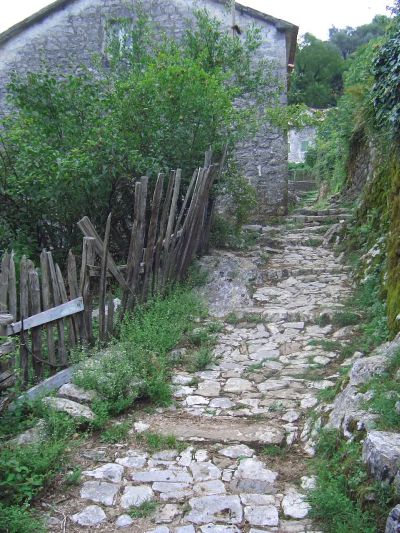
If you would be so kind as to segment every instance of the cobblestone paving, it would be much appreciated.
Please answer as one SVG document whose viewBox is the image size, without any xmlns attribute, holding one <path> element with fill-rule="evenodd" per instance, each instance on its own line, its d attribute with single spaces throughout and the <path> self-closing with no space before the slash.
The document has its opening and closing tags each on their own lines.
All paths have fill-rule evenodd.
<svg viewBox="0 0 400 533">
<path fill-rule="evenodd" d="M 96 528 L 100 531 L 124 530 L 151 533 L 226 533 L 230 532 L 269 533 L 301 533 L 318 531 L 307 517 L 310 508 L 305 495 L 315 482 L 307 471 L 307 460 L 313 455 L 318 424 L 313 424 L 320 410 L 318 397 L 319 391 L 335 386 L 340 366 L 337 352 L 324 350 L 318 343 L 321 339 L 341 339 L 351 332 L 344 330 L 335 331 L 329 321 L 349 293 L 348 270 L 323 242 L 324 231 L 347 216 L 338 211 L 312 217 L 300 214 L 286 220 L 285 224 L 274 228 L 277 246 L 261 272 L 252 295 L 253 305 L 237 310 L 244 318 L 236 325 L 225 324 L 215 349 L 216 362 L 209 370 L 193 373 L 179 371 L 173 378 L 176 405 L 152 415 L 144 415 L 135 427 L 137 431 L 148 430 L 176 436 L 190 445 L 183 451 L 171 450 L 150 454 L 134 445 L 101 446 L 86 452 L 82 481 L 73 496 L 64 501 L 49 498 L 58 513 L 51 514 L 50 529 L 70 531 Z M 153 516 L 133 520 L 127 512 L 147 501 L 157 502 Z M 315 324 L 318 317 L 325 317 L 326 327 Z M 270 455 L 278 446 L 282 452 L 277 458 Z M 247 318 L 249 314 L 262 318 L 256 321 Z M 263 254 L 263 245 L 257 253 Z"/>
</svg>

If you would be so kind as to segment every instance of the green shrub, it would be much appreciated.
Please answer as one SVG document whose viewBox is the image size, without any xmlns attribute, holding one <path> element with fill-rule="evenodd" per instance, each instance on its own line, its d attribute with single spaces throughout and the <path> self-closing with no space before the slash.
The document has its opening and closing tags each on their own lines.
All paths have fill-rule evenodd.
<svg viewBox="0 0 400 533">
<path fill-rule="evenodd" d="M 396 406 L 400 400 L 400 383 L 398 377 L 398 373 L 400 369 L 400 352 L 398 352 L 390 362 L 385 372 L 377 378 L 373 379 L 364 386 L 364 391 L 369 390 L 373 392 L 373 398 L 366 403 L 366 407 L 371 411 L 379 415 L 376 423 L 379 429 L 384 430 L 400 430 L 400 414 Z"/>
<path fill-rule="evenodd" d="M 120 413 L 131 405 L 139 395 L 147 397 L 152 401 L 160 405 L 168 405 L 171 401 L 171 389 L 169 383 L 171 363 L 169 353 L 186 335 L 190 336 L 197 318 L 204 316 L 205 309 L 202 303 L 189 287 L 182 285 L 174 288 L 163 298 L 159 297 L 152 299 L 144 305 L 137 307 L 132 315 L 126 317 L 121 327 L 119 340 L 101 357 L 96 360 L 90 360 L 77 371 L 74 378 L 75 382 L 84 388 L 97 391 L 102 399 L 94 402 L 93 409 L 97 416 L 96 427 L 103 427 L 109 416 Z M 209 339 L 209 333 L 204 329 L 204 338 Z"/>
<path fill-rule="evenodd" d="M 131 424 L 126 422 L 122 423 L 118 423 L 114 424 L 103 432 L 100 436 L 100 441 L 106 443 L 113 444 L 121 442 L 126 439 L 131 428 Z"/>
<path fill-rule="evenodd" d="M 36 518 L 27 505 L 5 505 L 0 502 L 0 531 L 6 533 L 44 533 L 46 530 L 42 520 Z"/>
<path fill-rule="evenodd" d="M 370 480 L 362 460 L 362 443 L 346 441 L 336 430 L 325 430 L 321 432 L 317 449 L 317 457 L 314 464 L 317 477 L 317 486 L 309 495 L 309 500 L 312 506 L 310 517 L 319 522 L 325 533 L 374 533 L 384 530 L 384 525 L 389 511 L 394 502 L 390 489 Z M 373 494 L 375 498 L 368 498 Z"/>
</svg>

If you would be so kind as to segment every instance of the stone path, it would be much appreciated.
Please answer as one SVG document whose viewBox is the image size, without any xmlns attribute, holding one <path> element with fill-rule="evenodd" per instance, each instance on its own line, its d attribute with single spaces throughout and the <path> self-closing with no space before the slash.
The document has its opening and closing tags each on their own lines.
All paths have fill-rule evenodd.
<svg viewBox="0 0 400 533">
<path fill-rule="evenodd" d="M 236 325 L 226 324 L 215 349 L 216 362 L 209 370 L 193 373 L 178 371 L 174 376 L 176 406 L 143 416 L 135 429 L 174 435 L 189 445 L 183 451 L 171 450 L 150 454 L 134 444 L 101 445 L 82 452 L 83 479 L 79 487 L 64 500 L 58 495 L 49 496 L 52 530 L 76 531 L 96 527 L 100 531 L 114 531 L 120 528 L 131 532 L 164 533 L 226 533 L 230 532 L 269 533 L 301 533 L 318 531 L 307 517 L 309 509 L 305 494 L 315 481 L 307 475 L 307 459 L 313 455 L 318 424 L 313 424 L 320 410 L 318 395 L 321 390 L 334 386 L 339 374 L 338 353 L 324 350 L 316 340 L 343 338 L 349 331 L 334 331 L 329 319 L 349 293 L 348 271 L 324 243 L 324 234 L 334 225 L 347 218 L 347 213 L 340 210 L 316 212 L 300 209 L 280 226 L 259 229 L 262 243 L 257 250 L 246 254 L 245 261 L 258 266 L 251 299 L 245 298 L 246 305 L 236 309 L 239 319 Z M 157 501 L 154 514 L 146 518 L 132 519 L 127 512 L 147 501 Z M 322 316 L 328 325 L 322 327 L 315 323 Z M 265 263 L 265 250 L 271 250 Z"/>
</svg>

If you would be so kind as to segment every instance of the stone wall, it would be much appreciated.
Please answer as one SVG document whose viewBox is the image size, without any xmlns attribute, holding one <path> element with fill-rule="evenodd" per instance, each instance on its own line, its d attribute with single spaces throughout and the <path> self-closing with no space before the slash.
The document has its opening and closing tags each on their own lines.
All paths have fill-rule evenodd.
<svg viewBox="0 0 400 533">
<path fill-rule="evenodd" d="M 104 55 L 108 21 L 124 17 L 130 17 L 134 20 L 135 0 L 77 0 L 70 2 L 64 2 L 62 7 L 47 15 L 41 20 L 28 25 L 21 31 L 4 42 L 0 39 L 0 111 L 6 109 L 5 99 L 6 87 L 11 71 L 21 73 L 38 70 L 45 64 L 64 71 L 77 72 L 81 65 L 91 66 L 94 54 Z M 238 149 L 237 156 L 240 164 L 250 182 L 257 188 L 263 215 L 270 213 L 285 214 L 287 207 L 287 162 L 288 154 L 286 134 L 264 126 L 254 138 L 245 143 Z M 179 38 L 192 14 L 194 7 L 206 7 L 211 14 L 221 19 L 230 31 L 231 15 L 223 3 L 213 0 L 196 1 L 192 0 L 152 0 L 143 4 L 160 30 Z M 273 61 L 276 66 L 276 77 L 286 83 L 288 55 L 287 46 L 287 35 L 284 29 L 273 23 L 250 15 L 248 11 L 238 6 L 236 10 L 236 24 L 243 30 L 255 22 L 261 27 L 264 41 L 260 51 L 261 55 Z M 286 96 L 281 100 L 286 104 Z"/>
<path fill-rule="evenodd" d="M 348 194 L 352 197 L 360 195 L 366 184 L 374 179 L 375 168 L 377 164 L 376 159 L 376 150 L 373 141 L 361 132 L 356 133 L 351 140 L 348 167 L 348 180 L 346 190 L 346 194 Z"/>
</svg>

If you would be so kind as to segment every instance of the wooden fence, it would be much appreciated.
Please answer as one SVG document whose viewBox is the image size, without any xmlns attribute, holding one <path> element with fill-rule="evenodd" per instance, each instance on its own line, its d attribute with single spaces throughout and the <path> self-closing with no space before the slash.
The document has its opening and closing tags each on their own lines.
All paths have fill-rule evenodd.
<svg viewBox="0 0 400 533">
<path fill-rule="evenodd" d="M 181 170 L 172 171 L 168 179 L 160 174 L 157 179 L 151 201 L 148 192 L 148 177 L 142 177 L 135 185 L 135 197 L 133 209 L 133 221 L 126 265 L 117 265 L 110 253 L 110 232 L 113 216 L 108 216 L 103 238 L 98 233 L 87 216 L 77 223 L 84 236 L 79 274 L 75 255 L 69 250 L 66 264 L 61 268 L 55 263 L 51 252 L 43 250 L 40 257 L 40 268 L 36 268 L 32 261 L 23 256 L 19 264 L 19 276 L 16 276 L 16 267 L 13 253 L 5 253 L 2 258 L 0 276 L 0 391 L 14 384 L 18 378 L 24 387 L 31 382 L 40 382 L 44 377 L 70 365 L 72 349 L 79 344 L 93 345 L 97 339 L 102 345 L 112 336 L 116 324 L 139 303 L 144 302 L 151 295 L 162 293 L 173 281 L 182 279 L 195 256 L 206 249 L 210 231 L 213 206 L 208 197 L 216 174 L 216 166 L 211 165 L 211 154 L 206 154 L 205 167 L 195 170 L 185 195 L 181 194 Z M 118 302 L 112 294 L 116 282 L 120 286 L 122 297 Z M 14 342 L 13 337 L 19 337 L 19 343 Z"/>
</svg>

